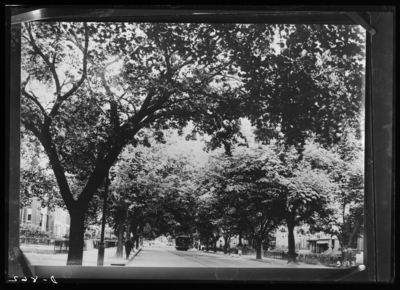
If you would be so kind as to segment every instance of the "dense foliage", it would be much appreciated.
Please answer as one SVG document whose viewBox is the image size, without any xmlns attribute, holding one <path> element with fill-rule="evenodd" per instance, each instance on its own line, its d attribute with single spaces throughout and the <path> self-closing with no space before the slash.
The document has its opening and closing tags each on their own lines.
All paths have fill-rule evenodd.
<svg viewBox="0 0 400 290">
<path fill-rule="evenodd" d="M 309 170 L 308 163 L 295 163 L 302 158 L 307 138 L 312 137 L 326 149 L 340 142 L 344 126 L 357 127 L 362 94 L 361 87 L 362 80 L 363 36 L 357 26 L 311 25 L 221 24 L 186 23 L 94 23 L 32 22 L 23 25 L 22 48 L 21 120 L 23 125 L 40 143 L 48 159 L 64 204 L 71 216 L 70 247 L 68 265 L 82 265 L 85 222 L 89 209 L 99 208 L 102 186 L 109 171 L 116 163 L 121 153 L 129 146 L 149 146 L 151 137 L 162 143 L 166 129 L 175 129 L 182 135 L 185 127 L 190 123 L 194 125 L 188 139 L 195 133 L 211 137 L 205 141 L 208 150 L 223 146 L 227 154 L 231 155 L 235 144 L 247 144 L 240 130 L 240 117 L 248 117 L 257 128 L 257 137 L 267 144 L 275 138 L 285 147 L 281 162 L 287 172 L 278 176 L 279 190 L 286 192 L 286 211 L 310 217 L 317 207 L 310 211 L 307 205 L 314 205 L 313 196 L 321 201 L 323 189 L 318 186 L 319 174 Z M 139 181 L 132 191 L 118 190 L 117 204 L 121 204 L 118 216 L 123 220 L 136 205 L 126 201 L 125 194 L 146 196 L 143 201 L 134 197 L 136 204 L 144 203 L 149 216 L 159 214 L 162 199 L 171 208 L 158 225 L 151 224 L 153 229 L 181 225 L 172 231 L 190 231 L 191 225 L 185 225 L 175 220 L 187 220 L 185 215 L 172 214 L 190 200 L 177 188 L 181 178 L 167 163 L 161 168 L 148 168 L 147 179 L 158 186 L 142 186 Z M 288 168 L 292 162 L 296 172 L 308 172 L 306 176 L 294 177 Z M 35 191 L 44 195 L 49 189 L 41 188 Z M 223 225 L 224 233 L 232 231 Z M 28 174 L 26 180 L 34 178 Z M 95 209 L 91 216 L 97 216 Z M 214 240 L 218 234 L 213 231 Z"/>
<path fill-rule="evenodd" d="M 332 149 L 332 154 L 321 156 L 322 161 L 329 170 L 331 179 L 336 185 L 336 189 L 329 197 L 330 199 L 329 206 L 326 210 L 324 215 L 314 221 L 311 228 L 316 231 L 321 230 L 336 236 L 340 243 L 342 249 L 348 249 L 358 236 L 363 234 L 364 206 L 364 150 L 362 141 L 353 130 L 346 130 L 344 137 L 338 146 Z"/>
<path fill-rule="evenodd" d="M 204 182 L 202 189 L 205 193 L 203 197 L 207 206 L 206 212 L 213 217 L 206 219 L 219 221 L 218 228 L 223 229 L 224 225 L 230 225 L 236 235 L 239 231 L 247 233 L 248 237 L 257 240 L 257 257 L 261 259 L 261 243 L 284 222 L 287 226 L 290 234 L 289 246 L 293 241 L 293 246 L 288 249 L 294 252 L 294 240 L 293 233 L 294 227 L 304 223 L 310 223 L 320 214 L 324 213 L 325 209 L 329 203 L 328 198 L 333 192 L 336 187 L 329 178 L 328 172 L 320 167 L 313 166 L 322 156 L 315 153 L 316 144 L 310 140 L 305 147 L 304 158 L 299 161 L 299 154 L 295 148 L 287 150 L 276 142 L 266 146 L 261 145 L 233 151 L 233 157 L 228 157 L 223 155 L 213 158 L 204 171 Z M 320 154 L 328 154 L 327 150 L 320 148 Z"/>
<path fill-rule="evenodd" d="M 154 238 L 161 235 L 176 235 L 182 233 L 189 233 L 193 232 L 191 220 L 193 215 L 194 209 L 193 183 L 193 178 L 196 168 L 194 161 L 186 152 L 179 152 L 179 146 L 171 133 L 166 132 L 170 137 L 166 145 L 153 143 L 151 147 L 136 147 L 128 146 L 121 155 L 117 163 L 112 169 L 111 193 L 109 203 L 110 213 L 114 215 L 112 224 L 121 237 L 125 231 L 128 239 L 132 236 L 136 241 L 140 235 L 146 238 Z M 117 257 L 122 251 L 122 244 L 118 248 Z"/>
<path fill-rule="evenodd" d="M 54 237 L 53 233 L 44 231 L 40 226 L 28 223 L 25 223 L 20 225 L 20 237 L 33 238 L 46 238 L 53 239 Z"/>
</svg>

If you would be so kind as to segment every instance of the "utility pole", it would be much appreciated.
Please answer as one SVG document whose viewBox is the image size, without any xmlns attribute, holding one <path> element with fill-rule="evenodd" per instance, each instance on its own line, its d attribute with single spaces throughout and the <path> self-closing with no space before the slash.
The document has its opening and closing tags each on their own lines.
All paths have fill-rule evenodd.
<svg viewBox="0 0 400 290">
<path fill-rule="evenodd" d="M 104 264 L 104 257 L 105 247 L 104 238 L 105 230 L 106 214 L 106 210 L 108 191 L 108 187 L 110 183 L 109 176 L 109 172 L 107 172 L 107 175 L 105 181 L 105 190 L 104 195 L 103 210 L 102 223 L 101 240 L 99 244 L 98 251 L 98 255 L 97 266 L 103 266 Z"/>
</svg>

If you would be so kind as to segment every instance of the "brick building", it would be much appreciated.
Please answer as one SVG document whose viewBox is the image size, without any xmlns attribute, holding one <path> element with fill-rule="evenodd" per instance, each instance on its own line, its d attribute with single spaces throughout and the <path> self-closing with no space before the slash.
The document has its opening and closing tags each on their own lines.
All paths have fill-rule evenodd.
<svg viewBox="0 0 400 290">
<path fill-rule="evenodd" d="M 70 216 L 68 211 L 58 208 L 50 212 L 47 207 L 42 208 L 41 203 L 37 198 L 32 198 L 32 202 L 30 207 L 25 207 L 20 210 L 20 218 L 21 224 L 30 223 L 41 227 L 45 231 L 51 231 L 54 235 L 58 237 L 62 237 L 69 233 L 70 225 Z"/>
</svg>

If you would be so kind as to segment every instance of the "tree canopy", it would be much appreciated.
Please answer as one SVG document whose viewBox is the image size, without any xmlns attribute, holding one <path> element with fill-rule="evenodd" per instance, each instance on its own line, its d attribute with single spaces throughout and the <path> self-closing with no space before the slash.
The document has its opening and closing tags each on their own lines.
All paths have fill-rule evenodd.
<svg viewBox="0 0 400 290">
<path fill-rule="evenodd" d="M 333 153 L 328 158 L 324 157 L 326 166 L 329 168 L 331 180 L 336 184 L 335 190 L 329 197 L 329 204 L 325 214 L 316 219 L 314 223 L 311 228 L 315 231 L 321 230 L 337 237 L 343 249 L 350 247 L 357 236 L 363 233 L 364 205 L 364 152 L 362 142 L 357 136 L 355 130 L 347 129 L 341 142 L 333 149 Z"/>
<path fill-rule="evenodd" d="M 150 145 L 150 139 L 154 138 L 159 142 L 165 142 L 164 134 L 166 129 L 176 129 L 181 134 L 189 123 L 193 124 L 192 133 L 211 136 L 205 142 L 209 150 L 223 146 L 229 156 L 235 144 L 247 142 L 240 131 L 240 117 L 248 117 L 257 128 L 258 138 L 266 143 L 278 138 L 288 148 L 295 147 L 302 158 L 307 138 L 315 136 L 316 140 L 327 148 L 340 141 L 344 123 L 357 123 L 361 100 L 363 36 L 357 26 L 321 25 L 214 24 L 196 23 L 126 23 L 32 22 L 23 25 L 22 44 L 21 122 L 37 138 L 47 155 L 63 200 L 71 216 L 71 231 L 68 264 L 81 264 L 82 258 L 84 223 L 89 207 L 110 169 L 127 146 Z M 175 181 L 173 172 L 167 179 L 167 188 L 171 189 Z M 319 179 L 316 173 L 301 181 Z M 295 190 L 307 196 L 302 188 Z M 307 197 L 300 201 L 306 205 Z M 163 172 L 153 167 L 153 172 Z M 158 191 L 158 198 L 164 194 Z"/>
</svg>

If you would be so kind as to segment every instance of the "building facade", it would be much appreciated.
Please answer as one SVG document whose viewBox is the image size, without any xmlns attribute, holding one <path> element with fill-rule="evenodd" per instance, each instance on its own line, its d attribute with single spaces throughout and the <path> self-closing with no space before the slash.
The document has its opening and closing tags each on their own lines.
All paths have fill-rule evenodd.
<svg viewBox="0 0 400 290">
<path fill-rule="evenodd" d="M 239 236 L 234 236 L 230 238 L 230 247 L 233 248 L 237 247 L 239 243 Z M 217 247 L 218 247 L 222 248 L 225 244 L 225 239 L 223 237 L 219 237 L 221 238 L 217 241 Z M 249 245 L 248 240 L 242 238 L 242 245 Z"/>
<path fill-rule="evenodd" d="M 49 221 L 49 225 L 48 230 L 52 231 L 55 236 L 59 237 L 63 237 L 67 235 L 69 236 L 70 226 L 70 217 L 69 213 L 65 210 L 58 208 L 53 211 L 50 212 L 48 216 Z"/>
<path fill-rule="evenodd" d="M 36 198 L 32 198 L 32 202 L 30 207 L 25 207 L 20 210 L 20 220 L 21 224 L 30 223 L 41 227 L 45 231 L 51 231 L 55 236 L 60 238 L 66 235 L 69 235 L 70 225 L 70 216 L 68 211 L 58 208 L 50 212 L 47 207 L 42 208 L 41 202 Z"/>
<path fill-rule="evenodd" d="M 306 235 L 300 234 L 294 234 L 295 238 L 295 248 L 297 252 L 302 253 L 329 254 L 340 254 L 342 249 L 341 249 L 339 241 L 337 237 L 329 235 L 323 232 L 319 232 L 319 233 L 311 235 L 311 234 Z M 276 249 L 279 250 L 279 249 L 286 250 L 288 249 L 288 231 L 278 231 L 275 233 L 276 243 Z M 359 236 L 356 241 L 352 244 L 351 249 L 359 251 L 363 251 L 363 237 Z"/>
<path fill-rule="evenodd" d="M 44 212 L 41 206 L 41 202 L 36 199 L 38 198 L 33 198 L 30 207 L 25 207 L 21 209 L 20 210 L 20 220 L 21 224 L 30 223 L 38 226 L 42 226 L 42 229 L 46 230 L 47 218 L 47 208 Z"/>
</svg>

